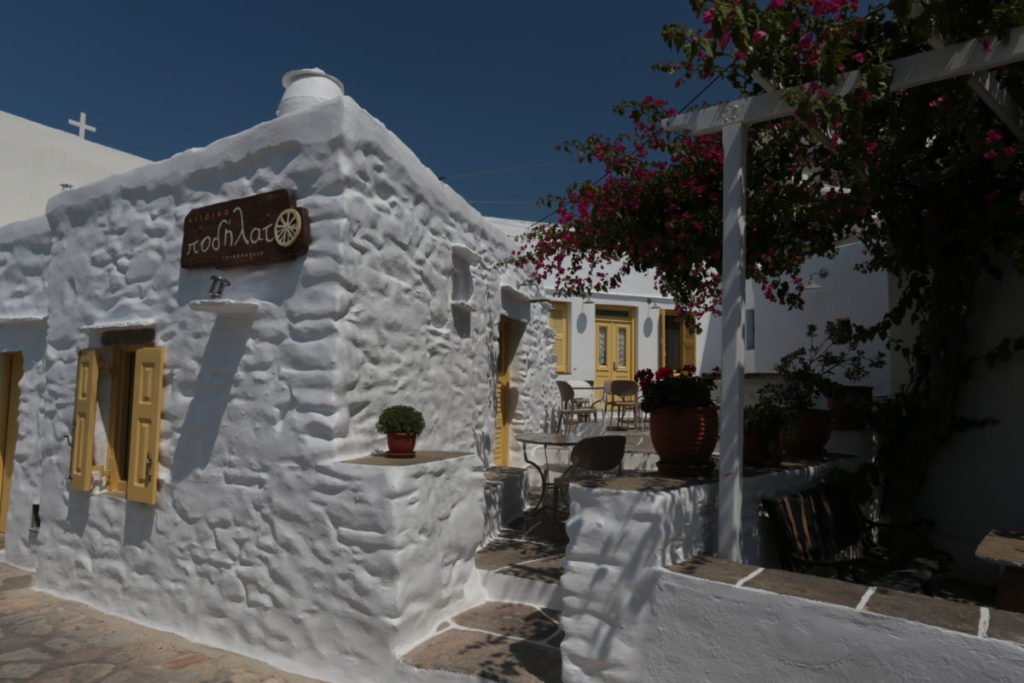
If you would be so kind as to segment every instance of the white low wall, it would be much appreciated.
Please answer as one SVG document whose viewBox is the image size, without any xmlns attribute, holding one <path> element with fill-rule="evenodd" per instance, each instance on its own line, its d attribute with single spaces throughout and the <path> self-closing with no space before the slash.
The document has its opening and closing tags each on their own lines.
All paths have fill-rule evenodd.
<svg viewBox="0 0 1024 683">
<path fill-rule="evenodd" d="M 717 483 L 684 486 L 678 481 L 653 477 L 622 480 L 603 488 L 570 486 L 571 507 L 567 530 L 569 537 L 563 578 L 564 606 L 561 621 L 566 636 L 562 644 L 564 681 L 636 681 L 636 670 L 648 655 L 641 626 L 649 620 L 661 568 L 715 548 Z M 743 562 L 759 565 L 771 560 L 774 548 L 763 540 L 768 537 L 766 521 L 758 516 L 761 501 L 814 487 L 832 467 L 856 465 L 860 459 L 853 457 L 800 468 L 787 469 L 745 478 L 741 544 Z M 837 435 L 833 442 L 846 438 L 854 444 L 859 437 Z M 685 680 L 685 676 L 675 676 L 660 680 Z"/>
<path fill-rule="evenodd" d="M 742 588 L 659 569 L 652 571 L 649 607 L 643 627 L 636 635 L 643 651 L 634 660 L 633 680 L 656 681 L 973 681 L 1019 681 L 1024 670 L 1024 644 L 982 638 L 905 619 L 754 589 Z"/>
</svg>

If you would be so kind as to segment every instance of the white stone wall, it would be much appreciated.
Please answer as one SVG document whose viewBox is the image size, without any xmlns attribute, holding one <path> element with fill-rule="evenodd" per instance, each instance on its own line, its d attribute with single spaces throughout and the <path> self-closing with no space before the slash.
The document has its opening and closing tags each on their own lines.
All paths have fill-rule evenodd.
<svg viewBox="0 0 1024 683">
<path fill-rule="evenodd" d="M 4 557 L 5 562 L 27 569 L 35 567 L 36 534 L 30 533 L 32 505 L 40 503 L 40 479 L 41 455 L 38 436 L 40 428 L 41 399 L 43 394 L 47 299 L 45 287 L 45 271 L 50 249 L 50 229 L 44 217 L 14 223 L 0 228 L 0 282 L 5 283 L 3 289 L 3 306 L 0 312 L 0 352 L 21 352 L 23 360 L 23 373 L 20 383 L 20 404 L 18 408 L 18 436 L 14 455 L 15 459 L 8 504 Z"/>
<path fill-rule="evenodd" d="M 406 146 L 348 97 L 267 122 L 224 140 L 95 184 L 61 193 L 47 207 L 54 243 L 49 273 L 46 387 L 40 413 L 43 474 L 40 588 L 97 605 L 102 609 L 310 674 L 354 680 L 395 680 L 392 653 L 423 636 L 437 620 L 479 597 L 471 575 L 472 553 L 483 534 L 483 464 L 489 461 L 494 431 L 494 396 L 501 262 L 509 253 L 508 241 L 418 161 Z M 77 351 L 99 344 L 100 328 L 117 324 L 156 328 L 156 343 L 167 350 L 158 499 L 156 506 L 136 505 L 110 493 L 72 491 L 65 484 Z M 309 254 L 291 263 L 230 270 L 227 298 L 258 302 L 255 314 L 219 315 L 191 310 L 187 303 L 204 298 L 212 271 L 179 269 L 182 219 L 193 208 L 274 189 L 293 189 L 310 216 L 313 239 Z M 462 450 L 474 456 L 399 475 L 343 463 L 385 446 L 373 427 L 381 409 L 397 402 L 417 406 L 427 419 L 417 449 Z M 524 385 L 520 423 L 544 413 L 550 390 L 533 383 L 554 377 L 549 354 L 544 354 L 546 319 L 527 322 L 516 362 Z M 470 324 L 457 329 L 451 305 L 454 242 L 478 254 Z"/>
<path fill-rule="evenodd" d="M 664 490 L 624 490 L 570 486 L 570 516 L 567 526 L 569 538 L 561 585 L 564 592 L 561 625 L 566 635 L 562 643 L 563 681 L 585 681 L 632 682 L 649 653 L 647 625 L 656 601 L 655 590 L 663 567 L 714 550 L 716 545 L 717 483 Z M 852 460 L 841 460 L 799 469 L 783 470 L 744 479 L 741 546 L 742 562 L 763 565 L 775 552 L 764 520 L 757 515 L 762 501 L 813 487 L 834 466 L 852 466 Z M 687 638 L 685 629 L 673 626 L 678 638 Z M 642 680 L 677 680 L 678 676 Z"/>
<path fill-rule="evenodd" d="M 748 588 L 742 588 L 657 569 L 650 595 L 651 610 L 641 633 L 645 656 L 638 659 L 632 680 L 657 681 L 683 680 L 704 681 L 1010 681 L 1019 680 L 1024 664 L 1024 646 L 1017 643 L 979 637 L 899 618 Z"/>
<path fill-rule="evenodd" d="M 996 529 L 1024 531 L 1024 506 L 1021 502 L 1021 484 L 1024 480 L 1024 459 L 1020 455 L 1024 437 L 1024 420 L 1019 416 L 1024 402 L 1024 354 L 1018 353 L 1009 361 L 990 368 L 983 360 L 975 361 L 972 375 L 965 387 L 958 408 L 960 415 L 979 420 L 996 419 L 996 424 L 955 434 L 931 465 L 917 503 L 919 515 L 934 520 L 936 524 L 930 540 L 954 556 L 953 571 L 960 576 L 977 582 L 994 584 L 998 577 L 998 568 L 974 557 L 975 548 L 989 531 Z M 1018 312 L 1024 292 L 1024 279 L 1007 263 L 1003 263 L 1004 277 L 999 281 L 987 277 L 980 287 L 970 325 L 973 337 L 969 352 L 979 357 L 996 346 L 1002 339 L 1024 336 L 1024 322 Z"/>
<path fill-rule="evenodd" d="M 47 200 L 61 191 L 62 184 L 81 185 L 101 179 L 111 174 L 135 168 L 147 163 L 146 159 L 98 144 L 92 139 L 80 139 L 75 129 L 60 130 L 0 111 L 0 148 L 3 152 L 0 162 L 0 225 L 39 216 L 44 212 Z M 102 132 L 89 133 L 89 138 L 102 138 Z"/>
</svg>

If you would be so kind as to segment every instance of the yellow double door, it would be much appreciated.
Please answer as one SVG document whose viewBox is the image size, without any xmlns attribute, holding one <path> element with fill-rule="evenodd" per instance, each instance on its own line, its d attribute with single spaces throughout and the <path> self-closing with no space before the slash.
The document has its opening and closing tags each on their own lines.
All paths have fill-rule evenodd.
<svg viewBox="0 0 1024 683">
<path fill-rule="evenodd" d="M 602 317 L 599 311 L 595 323 L 595 386 L 603 386 L 604 382 L 611 380 L 633 380 L 635 373 L 635 325 L 632 317 Z"/>
</svg>

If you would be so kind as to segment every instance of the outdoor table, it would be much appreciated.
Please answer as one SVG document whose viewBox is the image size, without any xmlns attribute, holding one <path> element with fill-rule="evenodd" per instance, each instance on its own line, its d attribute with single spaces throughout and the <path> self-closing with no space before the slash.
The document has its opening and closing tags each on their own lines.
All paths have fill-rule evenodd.
<svg viewBox="0 0 1024 683">
<path fill-rule="evenodd" d="M 545 432 L 538 432 L 534 433 L 522 433 L 514 437 L 521 442 L 523 447 L 523 461 L 537 470 L 541 478 L 541 493 L 539 503 L 533 508 L 533 512 L 543 509 L 546 491 L 548 487 L 547 476 L 548 465 L 547 458 L 547 446 L 564 447 L 572 447 L 584 437 L 583 435 Z M 537 463 L 529 459 L 527 445 L 543 445 L 545 457 L 545 464 L 543 468 Z"/>
<path fill-rule="evenodd" d="M 975 555 L 980 559 L 995 563 L 1001 567 L 1000 577 L 997 590 L 996 607 L 1001 609 L 1024 612 L 1024 533 L 994 530 L 988 533 L 976 549 Z"/>
</svg>

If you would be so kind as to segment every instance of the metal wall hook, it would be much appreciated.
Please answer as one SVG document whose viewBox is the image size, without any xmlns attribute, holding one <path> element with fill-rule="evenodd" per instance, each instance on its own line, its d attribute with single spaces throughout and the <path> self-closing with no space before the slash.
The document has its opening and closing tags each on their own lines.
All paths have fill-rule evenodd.
<svg viewBox="0 0 1024 683">
<path fill-rule="evenodd" d="M 225 278 L 217 275 L 211 275 L 211 284 L 209 292 L 209 298 L 214 299 L 220 299 L 226 286 L 230 286 L 231 282 Z"/>
</svg>

